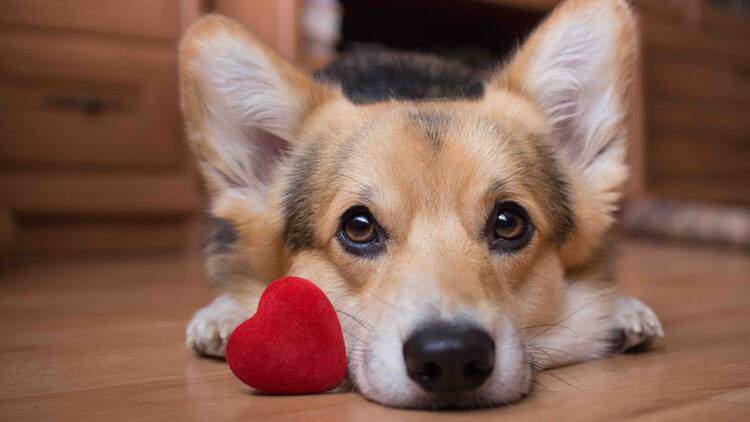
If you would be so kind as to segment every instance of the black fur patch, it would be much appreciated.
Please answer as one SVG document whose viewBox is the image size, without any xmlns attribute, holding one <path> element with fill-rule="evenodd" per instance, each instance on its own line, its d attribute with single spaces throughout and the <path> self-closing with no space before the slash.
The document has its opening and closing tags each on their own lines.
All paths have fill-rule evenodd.
<svg viewBox="0 0 750 422">
<path fill-rule="evenodd" d="M 229 221 L 220 218 L 212 217 L 209 221 L 209 228 L 205 242 L 204 248 L 207 253 L 219 253 L 226 252 L 237 240 L 237 234 L 234 228 Z"/>
<path fill-rule="evenodd" d="M 550 202 L 547 208 L 553 219 L 556 225 L 556 229 L 554 238 L 559 243 L 564 242 L 571 234 L 574 230 L 576 225 L 571 202 L 569 183 L 563 176 L 556 162 L 552 164 L 544 166 L 544 170 L 548 180 L 551 184 L 550 195 Z"/>
<path fill-rule="evenodd" d="M 316 75 L 321 80 L 340 84 L 345 95 L 354 103 L 370 103 L 384 101 L 391 99 L 406 100 L 418 100 L 447 98 L 454 99 L 480 99 L 485 91 L 481 76 L 477 72 L 457 61 L 451 61 L 428 55 L 380 50 L 362 50 L 343 55 Z"/>
<path fill-rule="evenodd" d="M 550 216 L 554 226 L 553 240 L 558 243 L 564 242 L 571 234 L 575 228 L 575 219 L 572 207 L 572 201 L 569 182 L 561 170 L 557 159 L 554 154 L 542 145 L 535 142 L 535 158 L 539 160 L 536 164 L 546 184 L 546 194 L 548 201 L 545 208 L 545 212 Z"/>
<path fill-rule="evenodd" d="M 314 221 L 313 188 L 310 184 L 310 180 L 315 170 L 318 159 L 318 145 L 312 141 L 301 153 L 295 157 L 288 178 L 288 185 L 282 197 L 282 204 L 285 228 L 284 229 L 284 239 L 293 251 L 312 247 L 315 241 L 314 232 Z"/>
</svg>

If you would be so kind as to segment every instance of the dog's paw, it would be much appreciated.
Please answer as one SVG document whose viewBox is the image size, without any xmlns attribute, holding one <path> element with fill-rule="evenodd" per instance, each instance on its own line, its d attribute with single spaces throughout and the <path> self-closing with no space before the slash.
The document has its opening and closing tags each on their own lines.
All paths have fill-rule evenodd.
<svg viewBox="0 0 750 422">
<path fill-rule="evenodd" d="M 617 352 L 635 351 L 645 349 L 651 345 L 655 338 L 665 336 L 660 321 L 651 308 L 639 300 L 632 297 L 623 295 L 617 298 L 615 304 L 616 317 L 619 328 L 615 336 L 612 351 Z"/>
<path fill-rule="evenodd" d="M 229 295 L 223 295 L 216 298 L 212 303 L 196 312 L 187 327 L 186 334 L 186 345 L 198 355 L 223 358 L 225 354 L 226 343 L 233 330 L 250 316 L 248 311 Z"/>
</svg>

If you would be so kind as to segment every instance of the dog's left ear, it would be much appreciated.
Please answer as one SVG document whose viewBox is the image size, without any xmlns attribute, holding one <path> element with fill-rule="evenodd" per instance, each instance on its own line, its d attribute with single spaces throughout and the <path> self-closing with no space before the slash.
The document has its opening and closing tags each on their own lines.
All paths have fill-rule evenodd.
<svg viewBox="0 0 750 422">
<path fill-rule="evenodd" d="M 188 128 L 188 136 L 201 167 L 210 196 L 215 200 L 228 191 L 243 190 L 261 197 L 265 195 L 277 165 L 289 150 L 293 149 L 303 120 L 317 107 L 338 94 L 334 89 L 315 82 L 311 76 L 291 65 L 272 51 L 236 22 L 217 15 L 208 15 L 195 24 L 185 36 L 180 47 L 180 81 L 181 101 Z"/>
<path fill-rule="evenodd" d="M 586 259 L 610 225 L 627 176 L 624 116 L 627 108 L 627 91 L 637 44 L 633 17 L 625 0 L 568 0 L 556 9 L 530 37 L 507 66 L 491 82 L 490 88 L 510 90 L 531 99 L 541 110 L 552 126 L 554 140 L 567 167 L 571 170 L 573 203 L 576 220 L 575 231 L 562 250 L 568 265 L 575 265 Z"/>
<path fill-rule="evenodd" d="M 233 265 L 242 268 L 242 278 L 269 280 L 283 274 L 283 225 L 275 208 L 279 205 L 273 199 L 273 182 L 280 177 L 283 163 L 304 143 L 301 134 L 307 118 L 330 101 L 342 97 L 337 89 L 317 83 L 312 77 L 281 58 L 238 23 L 217 15 L 209 15 L 196 22 L 182 40 L 180 47 L 180 83 L 181 101 L 192 149 L 198 161 L 210 199 L 210 211 L 213 216 L 227 222 L 235 234 L 233 242 L 242 242 L 242 254 L 232 255 L 216 264 L 217 280 L 234 271 L 228 271 L 225 267 Z M 232 256 L 242 256 L 239 260 L 232 261 Z"/>
</svg>

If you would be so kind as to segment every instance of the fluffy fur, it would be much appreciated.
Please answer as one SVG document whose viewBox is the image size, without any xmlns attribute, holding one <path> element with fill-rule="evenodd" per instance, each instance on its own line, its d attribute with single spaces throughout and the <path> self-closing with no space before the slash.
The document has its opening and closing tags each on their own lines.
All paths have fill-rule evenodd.
<svg viewBox="0 0 750 422">
<path fill-rule="evenodd" d="M 236 23 L 214 15 L 203 19 L 185 36 L 180 53 L 182 105 L 188 125 L 188 134 L 206 180 L 217 229 L 207 250 L 208 274 L 223 294 L 195 315 L 188 327 L 188 345 L 199 354 L 222 356 L 227 335 L 238 322 L 252 314 L 262 288 L 275 278 L 287 274 L 313 279 L 328 295 L 340 314 L 348 349 L 351 384 L 373 401 L 400 407 L 486 406 L 516 401 L 528 393 L 535 370 L 599 358 L 650 342 L 662 333 L 658 320 L 642 302 L 618 294 L 613 278 L 607 236 L 626 176 L 624 112 L 636 41 L 632 15 L 623 0 L 567 0 L 537 29 L 509 62 L 487 78 L 456 71 L 456 64 L 441 65 L 436 59 L 393 57 L 374 60 L 345 58 L 315 79 L 283 61 Z M 431 321 L 465 321 L 488 332 L 496 344 L 495 370 L 487 381 L 475 391 L 447 395 L 428 393 L 407 377 L 402 352 L 403 342 L 416 328 Z M 535 234 L 524 248 L 506 255 L 489 252 L 483 230 L 494 203 L 510 199 L 527 209 Z M 365 259 L 347 252 L 337 240 L 342 213 L 353 206 L 366 206 L 389 234 L 383 254 Z M 410 79 L 423 75 L 422 84 L 393 84 L 393 73 L 400 68 Z"/>
</svg>

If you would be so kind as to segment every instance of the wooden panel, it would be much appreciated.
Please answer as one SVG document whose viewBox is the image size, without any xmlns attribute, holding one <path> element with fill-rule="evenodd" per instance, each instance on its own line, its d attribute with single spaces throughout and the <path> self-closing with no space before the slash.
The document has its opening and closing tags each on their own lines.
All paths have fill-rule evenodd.
<svg viewBox="0 0 750 422">
<path fill-rule="evenodd" d="M 0 266 L 4 263 L 5 259 L 10 255 L 15 245 L 17 229 L 13 217 L 8 209 L 0 208 Z"/>
<path fill-rule="evenodd" d="M 750 144 L 750 119 L 747 109 L 723 104 L 714 104 L 707 106 L 699 102 L 676 101 L 664 100 L 656 98 L 648 105 L 649 115 L 652 121 L 671 128 L 680 128 L 696 132 L 720 133 L 726 135 L 744 139 Z"/>
<path fill-rule="evenodd" d="M 701 24 L 707 28 L 724 33 L 735 33 L 746 38 L 750 37 L 750 20 L 746 13 L 742 13 L 735 11 L 729 1 L 725 1 L 726 5 L 722 6 L 716 0 L 700 0 L 701 6 L 701 14 L 700 18 Z M 742 5 L 747 8 L 746 2 Z"/>
<path fill-rule="evenodd" d="M 92 38 L 73 35 L 63 37 L 47 33 L 5 30 L 0 32 L 0 119 L 0 162 L 17 166 L 33 163 L 117 165 L 142 164 L 176 165 L 181 149 L 176 90 L 176 55 L 172 49 L 104 42 Z"/>
<path fill-rule="evenodd" d="M 677 56 L 668 56 L 662 53 L 649 51 L 646 56 L 646 74 L 649 81 L 648 86 L 652 95 L 662 98 L 679 99 L 687 101 L 700 101 L 723 102 L 740 105 L 744 107 L 750 107 L 750 68 L 743 63 L 716 60 L 708 61 L 684 58 Z"/>
<path fill-rule="evenodd" d="M 657 2 L 637 1 L 642 23 L 645 54 L 645 83 L 647 87 L 647 142 L 648 191 L 659 197 L 682 200 L 750 206 L 750 189 L 746 186 L 750 176 L 750 63 L 748 44 L 750 22 L 714 9 L 704 0 Z"/>
<path fill-rule="evenodd" d="M 68 253 L 109 252 L 152 252 L 179 251 L 186 245 L 186 224 L 185 219 L 127 220 L 98 221 L 94 220 L 43 220 L 21 221 L 18 238 L 15 247 L 15 255 L 38 255 Z"/>
<path fill-rule="evenodd" d="M 699 27 L 686 27 L 684 21 L 671 17 L 664 18 L 651 15 L 647 13 L 642 13 L 641 25 L 643 29 L 643 37 L 648 49 L 654 50 L 655 52 L 666 51 L 672 54 L 684 54 L 697 60 L 704 59 L 712 60 L 722 58 L 740 60 L 746 63 L 750 60 L 750 50 L 747 43 L 747 35 L 732 33 L 719 33 Z"/>
<path fill-rule="evenodd" d="M 725 178 L 720 181 L 710 180 L 708 176 L 702 174 L 695 176 L 680 176 L 670 175 L 666 177 L 648 179 L 650 192 L 659 197 L 688 201 L 697 201 L 730 205 L 750 206 L 750 191 L 747 180 L 743 180 L 736 178 Z"/>
<path fill-rule="evenodd" d="M 64 29 L 86 30 L 128 35 L 139 35 L 170 40 L 176 40 L 180 32 L 180 0 L 174 0 L 50 0 L 4 0 L 0 9 L 0 22 L 41 26 Z"/>
<path fill-rule="evenodd" d="M 191 176 L 180 174 L 149 174 L 144 172 L 137 175 L 110 173 L 73 174 L 59 173 L 22 173 L 0 174 L 0 195 L 3 205 L 19 213 L 90 214 L 126 215 L 135 214 L 182 214 L 199 210 L 202 204 L 198 188 Z"/>
<path fill-rule="evenodd" d="M 670 130 L 652 129 L 650 140 L 650 154 L 648 159 L 653 177 L 675 177 L 689 175 L 707 178 L 706 182 L 718 184 L 725 184 L 725 178 L 738 178 L 750 181 L 750 141 L 742 140 L 723 139 L 719 142 L 720 134 L 712 137 L 708 134 L 701 136 L 686 130 L 668 129 Z"/>
<path fill-rule="evenodd" d="M 216 0 L 212 2 L 213 11 L 230 17 L 238 21 L 254 32 L 259 38 L 273 48 L 281 55 L 289 60 L 295 61 L 303 55 L 300 49 L 299 16 L 302 0 L 255 0 L 251 2 L 243 0 Z"/>
</svg>

